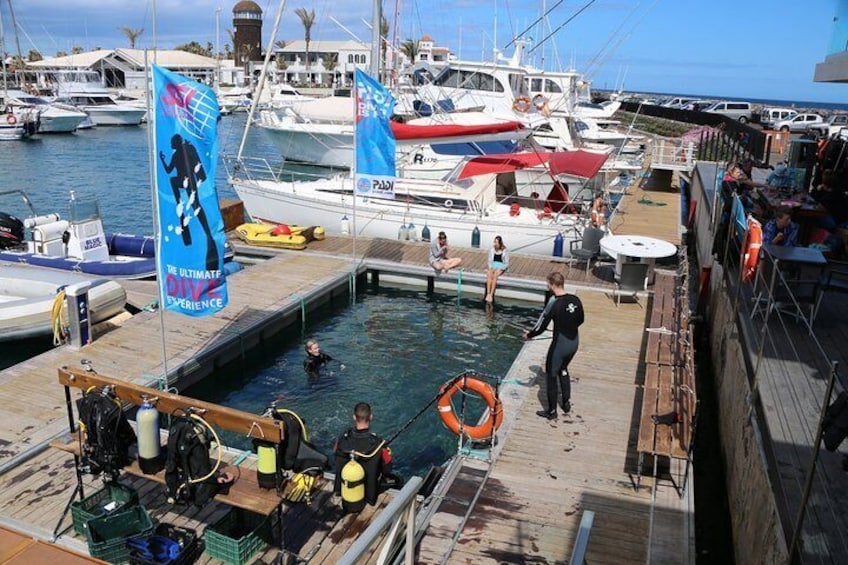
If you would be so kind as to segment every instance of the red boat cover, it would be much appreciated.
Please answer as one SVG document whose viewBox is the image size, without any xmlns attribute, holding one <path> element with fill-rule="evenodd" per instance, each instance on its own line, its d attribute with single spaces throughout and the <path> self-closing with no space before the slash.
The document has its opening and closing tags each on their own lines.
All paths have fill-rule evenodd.
<svg viewBox="0 0 848 565">
<path fill-rule="evenodd" d="M 585 178 L 590 178 L 594 176 L 607 160 L 608 155 L 579 150 L 574 151 L 522 153 L 479 156 L 468 161 L 458 176 L 459 180 L 479 175 L 508 172 L 533 167 L 547 165 L 553 175 L 569 174 Z"/>
<path fill-rule="evenodd" d="M 509 121 L 479 125 L 413 125 L 397 122 L 390 122 L 390 126 L 396 140 L 422 140 L 430 138 L 443 138 L 459 136 L 482 136 L 514 131 L 524 128 L 520 122 Z"/>
</svg>

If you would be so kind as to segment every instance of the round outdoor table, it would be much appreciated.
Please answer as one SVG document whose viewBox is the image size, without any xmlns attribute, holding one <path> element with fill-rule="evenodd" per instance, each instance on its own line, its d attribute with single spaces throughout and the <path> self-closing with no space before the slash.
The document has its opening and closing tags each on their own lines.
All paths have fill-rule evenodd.
<svg viewBox="0 0 848 565">
<path fill-rule="evenodd" d="M 653 285 L 654 275 L 654 265 L 657 258 L 668 257 L 677 254 L 677 247 L 673 244 L 664 240 L 645 236 L 629 235 L 609 235 L 600 240 L 601 250 L 611 256 L 616 258 L 616 279 L 621 275 L 621 265 L 625 262 L 642 262 L 648 264 L 648 282 Z"/>
</svg>

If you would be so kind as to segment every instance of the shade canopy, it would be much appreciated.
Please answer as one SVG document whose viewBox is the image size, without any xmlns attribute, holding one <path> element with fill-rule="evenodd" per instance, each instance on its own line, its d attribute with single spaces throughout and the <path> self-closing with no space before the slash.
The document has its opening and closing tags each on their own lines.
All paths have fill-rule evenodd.
<svg viewBox="0 0 848 565">
<path fill-rule="evenodd" d="M 557 152 L 538 152 L 492 155 L 487 155 L 473 158 L 466 163 L 456 179 L 460 180 L 478 175 L 502 173 L 533 167 L 548 166 L 552 175 L 568 174 L 584 178 L 591 178 L 596 174 L 607 160 L 608 154 L 600 154 L 582 150 Z"/>
</svg>

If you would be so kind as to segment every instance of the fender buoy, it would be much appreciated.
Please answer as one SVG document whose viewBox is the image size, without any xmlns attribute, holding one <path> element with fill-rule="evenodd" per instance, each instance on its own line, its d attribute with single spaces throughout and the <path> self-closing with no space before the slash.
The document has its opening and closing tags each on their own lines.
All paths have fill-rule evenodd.
<svg viewBox="0 0 848 565">
<path fill-rule="evenodd" d="M 523 95 L 517 97 L 514 101 L 512 107 L 515 112 L 522 113 L 526 113 L 530 111 L 531 105 L 531 101 L 529 97 Z"/>
<path fill-rule="evenodd" d="M 759 221 L 749 216 L 747 222 L 747 228 L 742 247 L 743 252 L 742 261 L 742 282 L 749 282 L 754 279 L 757 269 L 760 251 L 762 244 L 762 227 Z"/>
<path fill-rule="evenodd" d="M 13 125 L 17 123 L 17 118 L 12 114 L 7 114 L 6 119 L 6 120 L 9 125 Z"/>
<path fill-rule="evenodd" d="M 548 99 L 542 94 L 538 94 L 533 97 L 532 102 L 535 108 L 540 111 L 543 110 L 548 103 Z"/>
<path fill-rule="evenodd" d="M 457 380 L 448 389 L 445 384 L 440 391 L 440 398 L 438 404 L 438 410 L 441 418 L 446 427 L 456 435 L 460 435 L 460 427 L 464 436 L 474 440 L 481 440 L 489 438 L 499 429 L 503 419 L 503 407 L 500 399 L 496 397 L 494 390 L 491 385 L 478 379 L 470 377 L 465 377 Z M 454 412 L 451 403 L 452 396 L 459 391 L 463 392 L 472 391 L 480 395 L 486 402 L 488 409 L 488 414 L 486 420 L 478 426 L 461 425 L 457 416 Z"/>
</svg>

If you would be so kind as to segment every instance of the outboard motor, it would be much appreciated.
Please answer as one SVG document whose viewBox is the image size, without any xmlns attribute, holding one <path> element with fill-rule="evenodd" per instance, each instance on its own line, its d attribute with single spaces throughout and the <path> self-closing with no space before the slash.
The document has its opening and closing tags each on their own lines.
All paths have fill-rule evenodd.
<svg viewBox="0 0 848 565">
<path fill-rule="evenodd" d="M 0 211 L 0 249 L 5 249 L 17 246 L 23 242 L 24 238 L 24 223 L 16 217 Z"/>
</svg>

